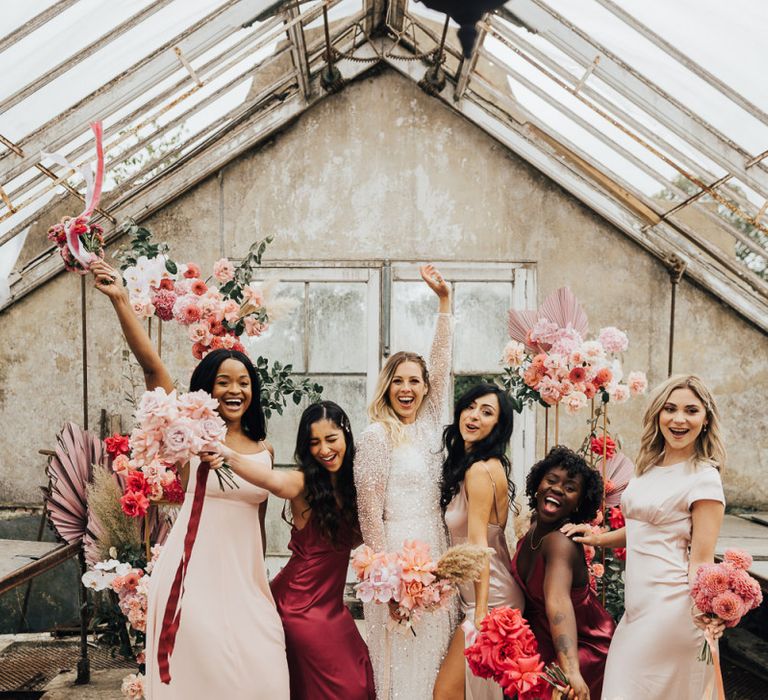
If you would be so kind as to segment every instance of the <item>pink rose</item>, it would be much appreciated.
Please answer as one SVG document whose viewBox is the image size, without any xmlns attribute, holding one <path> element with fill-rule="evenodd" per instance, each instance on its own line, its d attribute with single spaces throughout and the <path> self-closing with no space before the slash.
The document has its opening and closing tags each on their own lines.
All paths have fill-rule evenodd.
<svg viewBox="0 0 768 700">
<path fill-rule="evenodd" d="M 189 295 L 178 296 L 174 306 L 173 311 L 175 319 L 180 323 L 184 325 L 189 325 L 198 322 L 201 318 L 201 312 L 197 298 Z"/>
<path fill-rule="evenodd" d="M 121 688 L 121 692 L 130 700 L 142 700 L 144 697 L 144 676 L 141 674 L 130 674 L 123 679 Z"/>
<path fill-rule="evenodd" d="M 264 296 L 260 284 L 252 283 L 243 288 L 243 305 L 249 303 L 258 308 L 264 307 Z"/>
<path fill-rule="evenodd" d="M 137 296 L 130 299 L 131 306 L 135 314 L 141 319 L 149 318 L 155 314 L 155 308 L 149 298 L 145 296 Z"/>
<path fill-rule="evenodd" d="M 186 461 L 197 451 L 199 445 L 194 428 L 193 422 L 186 418 L 179 418 L 163 430 L 164 455 L 167 460 L 175 463 L 179 462 Z"/>
<path fill-rule="evenodd" d="M 199 323 L 194 323 L 189 326 L 188 335 L 189 339 L 194 343 L 199 343 L 204 345 L 208 345 L 212 342 L 213 336 L 210 330 L 210 325 L 204 322 L 197 322 Z"/>
<path fill-rule="evenodd" d="M 230 299 L 225 301 L 222 308 L 224 318 L 227 322 L 232 323 L 236 323 L 239 317 L 239 307 L 238 303 Z"/>
<path fill-rule="evenodd" d="M 249 337 L 258 337 L 265 331 L 266 326 L 254 316 L 251 315 L 244 318 L 245 332 Z"/>
<path fill-rule="evenodd" d="M 118 474 L 123 475 L 127 474 L 130 465 L 130 461 L 127 455 L 121 454 L 114 458 L 112 464 L 112 468 L 114 472 Z"/>
<path fill-rule="evenodd" d="M 516 368 L 520 366 L 525 358 L 526 354 L 525 346 L 521 343 L 515 341 L 511 341 L 505 346 L 504 350 L 503 361 L 505 365 L 514 368 Z"/>
<path fill-rule="evenodd" d="M 223 258 L 214 263 L 213 270 L 213 277 L 222 284 L 231 281 L 234 277 L 234 273 L 235 271 L 234 266 L 227 258 Z"/>
<path fill-rule="evenodd" d="M 630 395 L 630 391 L 627 385 L 621 384 L 617 384 L 609 390 L 610 397 L 613 401 L 617 403 L 621 403 L 625 402 L 629 399 Z"/>
<path fill-rule="evenodd" d="M 566 396 L 564 401 L 567 414 L 573 415 L 586 406 L 588 401 L 587 397 L 584 393 L 576 391 Z"/>
<path fill-rule="evenodd" d="M 632 396 L 637 396 L 643 394 L 647 391 L 648 383 L 645 373 L 637 371 L 629 372 L 627 383 Z"/>
</svg>

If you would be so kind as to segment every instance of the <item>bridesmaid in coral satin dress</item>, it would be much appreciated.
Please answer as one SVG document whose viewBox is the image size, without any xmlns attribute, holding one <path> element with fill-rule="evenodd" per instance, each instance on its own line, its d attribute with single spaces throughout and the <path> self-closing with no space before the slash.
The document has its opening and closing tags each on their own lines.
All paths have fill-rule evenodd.
<svg viewBox="0 0 768 700">
<path fill-rule="evenodd" d="M 546 663 L 557 662 L 571 682 L 571 694 L 565 696 L 576 700 L 600 700 L 609 646 L 615 629 L 615 622 L 600 603 L 590 585 L 583 548 L 558 531 L 565 521 L 580 523 L 592 521 L 601 505 L 602 480 L 597 471 L 588 466 L 582 458 L 567 448 L 559 446 L 552 448 L 546 458 L 535 465 L 527 477 L 526 492 L 535 515 L 534 525 L 518 543 L 511 571 L 526 595 L 525 615 L 536 638 L 542 659 Z"/>
<path fill-rule="evenodd" d="M 375 700 L 373 671 L 367 648 L 343 599 L 351 548 L 362 541 L 357 523 L 356 496 L 353 477 L 354 444 L 348 416 L 336 403 L 324 401 L 310 406 L 304 411 L 299 424 L 296 453 L 299 470 L 272 470 L 234 453 L 222 453 L 227 462 L 239 476 L 290 501 L 293 524 L 289 548 L 293 554 L 288 563 L 272 582 L 272 591 L 284 628 L 290 680 L 290 697 L 295 700 Z"/>
</svg>

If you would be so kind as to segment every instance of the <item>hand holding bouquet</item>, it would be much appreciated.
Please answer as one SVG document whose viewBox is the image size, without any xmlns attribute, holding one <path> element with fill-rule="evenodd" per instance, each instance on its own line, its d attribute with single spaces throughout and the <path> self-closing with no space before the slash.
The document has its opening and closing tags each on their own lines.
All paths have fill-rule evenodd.
<svg viewBox="0 0 768 700">
<path fill-rule="evenodd" d="M 370 547 L 363 545 L 354 551 L 352 562 L 360 582 L 355 587 L 357 598 L 365 603 L 372 602 L 388 605 L 403 629 L 410 629 L 415 636 L 413 625 L 425 612 L 433 612 L 445 606 L 455 591 L 455 585 L 464 581 L 477 579 L 489 556 L 488 549 L 474 545 L 465 544 L 452 547 L 436 562 L 432 560 L 429 545 L 417 540 L 406 540 L 398 552 L 374 552 Z"/>
</svg>

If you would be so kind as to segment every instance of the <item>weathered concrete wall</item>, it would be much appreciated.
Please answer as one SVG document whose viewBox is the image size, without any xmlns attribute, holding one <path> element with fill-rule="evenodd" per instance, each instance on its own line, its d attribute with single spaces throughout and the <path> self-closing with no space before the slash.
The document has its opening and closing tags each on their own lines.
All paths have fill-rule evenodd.
<svg viewBox="0 0 768 700">
<path fill-rule="evenodd" d="M 494 140 L 394 73 L 386 72 L 357 82 L 312 110 L 273 141 L 229 164 L 218 177 L 205 181 L 146 222 L 160 240 L 168 241 L 178 259 L 190 258 L 208 266 L 223 253 L 239 257 L 255 239 L 270 233 L 278 234 L 268 257 L 285 261 L 351 259 L 533 260 L 537 263 L 540 300 L 558 286 L 569 285 L 587 310 L 594 328 L 610 323 L 630 330 L 631 346 L 624 361 L 626 368 L 646 369 L 652 386 L 666 377 L 668 329 L 669 277 L 660 262 Z M 0 315 L 0 431 L 0 502 L 39 503 L 38 487 L 44 480 L 39 448 L 50 447 L 63 420 L 81 420 L 80 393 L 79 279 L 62 274 Z M 768 466 L 768 440 L 764 428 L 762 390 L 768 383 L 768 338 L 707 293 L 685 281 L 679 288 L 675 370 L 700 372 L 720 399 L 731 460 L 723 476 L 730 503 L 748 505 L 768 504 L 768 487 L 761 476 Z M 120 394 L 122 341 L 107 301 L 88 288 L 91 425 L 97 424 L 99 409 L 126 410 Z M 643 401 L 612 408 L 613 426 L 620 434 L 630 455 L 636 451 Z M 167 330 L 163 353 L 174 375 L 186 384 L 193 362 L 181 330 Z M 561 441 L 576 441 L 583 433 L 583 419 L 563 418 Z M 219 205 L 223 205 L 223 230 L 219 226 Z"/>
</svg>

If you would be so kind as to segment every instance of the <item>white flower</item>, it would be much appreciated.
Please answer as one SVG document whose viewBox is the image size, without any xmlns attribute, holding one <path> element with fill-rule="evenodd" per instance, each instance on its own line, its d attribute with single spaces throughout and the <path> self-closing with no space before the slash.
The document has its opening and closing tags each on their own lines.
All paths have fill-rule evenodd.
<svg viewBox="0 0 768 700">
<path fill-rule="evenodd" d="M 116 559 L 111 559 L 98 562 L 94 565 L 95 570 L 107 571 L 111 571 L 115 569 L 121 562 Z"/>
<path fill-rule="evenodd" d="M 83 574 L 81 581 L 85 587 L 96 591 L 100 591 L 110 587 L 112 582 L 117 576 L 115 573 L 107 573 L 101 570 L 92 569 Z"/>
</svg>

